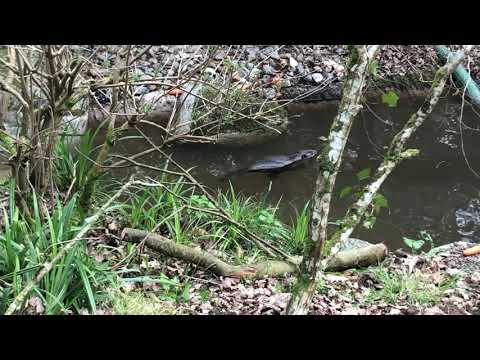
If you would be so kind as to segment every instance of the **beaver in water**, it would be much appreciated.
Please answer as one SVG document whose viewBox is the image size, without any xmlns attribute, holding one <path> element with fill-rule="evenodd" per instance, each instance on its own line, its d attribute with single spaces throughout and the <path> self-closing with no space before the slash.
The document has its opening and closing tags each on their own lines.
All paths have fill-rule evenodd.
<svg viewBox="0 0 480 360">
<path fill-rule="evenodd" d="M 313 149 L 307 149 L 305 150 L 301 150 L 290 155 L 279 155 L 267 157 L 258 161 L 246 168 L 240 169 L 223 176 L 225 178 L 241 173 L 254 172 L 261 172 L 273 176 L 277 175 L 282 172 L 294 169 L 298 167 L 308 160 L 312 158 L 318 154 L 318 151 Z"/>
</svg>

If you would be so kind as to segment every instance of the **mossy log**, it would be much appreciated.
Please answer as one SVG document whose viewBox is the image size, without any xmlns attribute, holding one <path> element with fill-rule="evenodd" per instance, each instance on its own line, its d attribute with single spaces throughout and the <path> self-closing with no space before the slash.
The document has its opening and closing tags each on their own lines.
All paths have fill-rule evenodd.
<svg viewBox="0 0 480 360">
<path fill-rule="evenodd" d="M 362 267 L 366 267 L 373 264 L 377 264 L 385 258 L 388 252 L 387 247 L 383 244 L 376 244 L 339 252 L 337 254 L 333 255 L 326 260 L 326 271 L 343 271 L 351 268 Z"/>
<path fill-rule="evenodd" d="M 234 265 L 226 263 L 217 257 L 205 251 L 177 243 L 167 238 L 160 235 L 141 230 L 129 228 L 125 228 L 122 233 L 121 240 L 136 243 L 144 241 L 145 245 L 152 250 L 188 262 L 193 263 L 206 269 L 219 276 L 227 277 L 246 278 L 262 278 L 266 276 L 274 277 L 294 273 L 297 269 L 297 264 L 284 261 L 268 260 L 249 265 Z M 351 268 L 375 264 L 384 259 L 387 253 L 387 249 L 385 245 L 381 244 L 365 246 L 364 248 L 340 252 L 331 258 L 327 259 L 325 271 L 339 271 Z"/>
</svg>

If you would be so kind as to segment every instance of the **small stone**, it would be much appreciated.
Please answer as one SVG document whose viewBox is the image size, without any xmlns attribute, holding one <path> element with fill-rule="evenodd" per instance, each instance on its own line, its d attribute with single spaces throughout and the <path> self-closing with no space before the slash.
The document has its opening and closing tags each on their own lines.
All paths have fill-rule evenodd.
<svg viewBox="0 0 480 360">
<path fill-rule="evenodd" d="M 108 230 L 113 231 L 111 232 L 118 231 L 118 225 L 115 221 L 108 224 Z"/>
<path fill-rule="evenodd" d="M 445 312 L 438 307 L 439 306 L 434 306 L 434 307 L 426 309 L 424 313 L 426 315 L 445 315 Z"/>
<path fill-rule="evenodd" d="M 472 273 L 470 276 L 470 282 L 476 284 L 480 284 L 480 274 L 478 273 Z"/>
<path fill-rule="evenodd" d="M 265 97 L 270 100 L 274 99 L 276 97 L 276 93 L 275 89 L 271 88 L 267 89 L 265 89 Z"/>
<path fill-rule="evenodd" d="M 275 69 L 271 66 L 267 64 L 263 66 L 262 69 L 265 74 L 274 75 L 275 75 Z"/>
<path fill-rule="evenodd" d="M 299 75 L 305 75 L 305 66 L 304 68 L 303 64 L 299 63 L 296 68 L 297 71 Z"/>
<path fill-rule="evenodd" d="M 205 73 L 213 76 L 216 74 L 215 69 L 211 68 L 212 67 L 208 67 L 204 69 Z"/>
<path fill-rule="evenodd" d="M 292 57 L 290 57 L 289 60 L 289 64 L 291 68 L 296 68 L 299 64 L 297 60 L 296 60 Z"/>
<path fill-rule="evenodd" d="M 282 86 L 284 87 L 288 87 L 292 86 L 291 81 L 288 79 L 283 79 L 282 82 Z"/>
<path fill-rule="evenodd" d="M 320 84 L 322 82 L 324 78 L 322 74 L 318 73 L 314 73 L 312 74 L 311 75 L 313 80 L 316 84 Z"/>
</svg>

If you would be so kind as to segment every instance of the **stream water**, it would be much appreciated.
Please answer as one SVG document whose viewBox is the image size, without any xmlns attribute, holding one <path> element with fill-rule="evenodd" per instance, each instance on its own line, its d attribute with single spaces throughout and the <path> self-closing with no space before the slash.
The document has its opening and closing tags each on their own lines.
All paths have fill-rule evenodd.
<svg viewBox="0 0 480 360">
<path fill-rule="evenodd" d="M 458 98 L 446 98 L 441 101 L 434 112 L 410 142 L 408 147 L 420 149 L 420 155 L 399 165 L 381 188 L 381 193 L 388 199 L 390 210 L 384 208 L 371 230 L 359 229 L 352 236 L 374 242 L 384 242 L 392 249 L 404 246 L 401 237 L 418 238 L 420 231 L 428 231 L 436 245 L 466 239 L 479 242 L 480 236 L 480 179 L 469 169 L 463 153 L 465 153 L 471 168 L 480 173 L 480 154 L 478 147 L 480 136 L 480 116 L 470 106 L 465 106 L 463 113 L 464 128 L 460 131 L 459 122 L 461 102 Z M 281 199 L 278 214 L 289 223 L 312 197 L 316 175 L 315 162 L 308 162 L 299 168 L 273 177 L 260 173 L 238 173 L 224 179 L 224 175 L 247 166 L 268 156 L 287 155 L 303 149 L 321 149 L 322 143 L 319 137 L 326 136 L 337 109 L 338 103 L 330 103 L 295 105 L 289 109 L 292 123 L 290 133 L 264 145 L 240 149 L 231 149 L 202 145 L 188 146 L 184 145 L 169 149 L 174 159 L 187 168 L 194 167 L 193 173 L 197 179 L 212 188 L 228 189 L 230 180 L 235 190 L 249 196 L 263 196 L 266 192 L 268 201 L 275 206 Z M 356 120 L 350 138 L 347 151 L 350 155 L 345 161 L 337 182 L 332 213 L 334 218 L 341 218 L 352 199 L 338 199 L 342 188 L 359 184 L 355 174 L 366 168 L 376 169 L 393 135 L 400 129 L 411 114 L 418 109 L 421 100 L 401 98 L 397 108 L 390 108 L 383 104 L 370 104 Z M 119 151 L 125 154 L 134 154 L 148 148 L 148 144 L 140 144 L 138 140 L 128 140 L 121 143 Z M 142 159 L 144 163 L 159 165 L 159 155 L 152 155 Z M 144 168 L 134 168 L 134 172 L 154 175 Z M 154 141 L 158 135 L 152 128 L 148 133 Z"/>
</svg>

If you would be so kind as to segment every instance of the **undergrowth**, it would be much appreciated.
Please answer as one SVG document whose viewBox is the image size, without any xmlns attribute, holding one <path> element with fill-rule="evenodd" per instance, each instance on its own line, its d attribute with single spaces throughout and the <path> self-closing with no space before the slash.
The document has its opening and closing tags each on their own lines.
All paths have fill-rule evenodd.
<svg viewBox="0 0 480 360">
<path fill-rule="evenodd" d="M 388 303 L 394 304 L 401 300 L 405 300 L 408 304 L 426 306 L 437 304 L 440 300 L 445 291 L 451 288 L 455 285 L 455 278 L 448 278 L 437 285 L 433 284 L 430 280 L 419 273 L 399 273 L 390 271 L 383 267 L 373 268 L 373 274 L 382 286 L 380 290 L 371 290 L 368 294 L 366 298 L 367 303 L 372 303 L 378 301 L 384 301 Z"/>
<path fill-rule="evenodd" d="M 50 262 L 73 237 L 81 224 L 82 218 L 76 213 L 78 196 L 74 195 L 66 204 L 62 204 L 58 198 L 52 210 L 41 214 L 39 208 L 39 202 L 34 193 L 32 218 L 27 218 L 21 214 L 14 201 L 14 181 L 11 182 L 7 208 L 1 208 L 3 219 L 3 229 L 0 233 L 0 313 L 4 312 L 12 300 L 23 288 L 27 283 L 34 279 L 36 275 L 45 263 Z M 102 297 L 101 289 L 114 280 L 114 276 L 104 265 L 96 263 L 92 258 L 87 255 L 85 241 L 79 241 L 60 259 L 35 287 L 30 297 L 37 296 L 43 304 L 45 314 L 63 314 L 88 308 L 93 314 L 96 310 L 96 304 Z"/>
<path fill-rule="evenodd" d="M 208 249 L 216 249 L 235 256 L 239 256 L 238 249 L 245 249 L 251 257 L 260 251 L 248 238 L 241 229 L 216 214 L 216 207 L 206 196 L 197 194 L 191 186 L 187 186 L 183 180 L 169 182 L 164 178 L 160 180 L 164 185 L 163 187 L 153 187 L 139 188 L 129 193 L 128 199 L 124 201 L 119 209 L 119 213 L 126 225 L 148 231 L 155 231 L 177 242 L 185 244 L 197 243 Z M 257 200 L 253 197 L 247 197 L 237 193 L 231 188 L 226 192 L 219 192 L 216 197 L 216 203 L 236 222 L 242 224 L 251 231 L 259 236 L 268 240 L 287 251 L 299 254 L 303 251 L 303 244 L 308 234 L 308 219 L 307 206 L 300 212 L 293 226 L 289 227 L 278 218 L 277 214 L 278 206 L 269 206 L 264 199 Z"/>
</svg>

